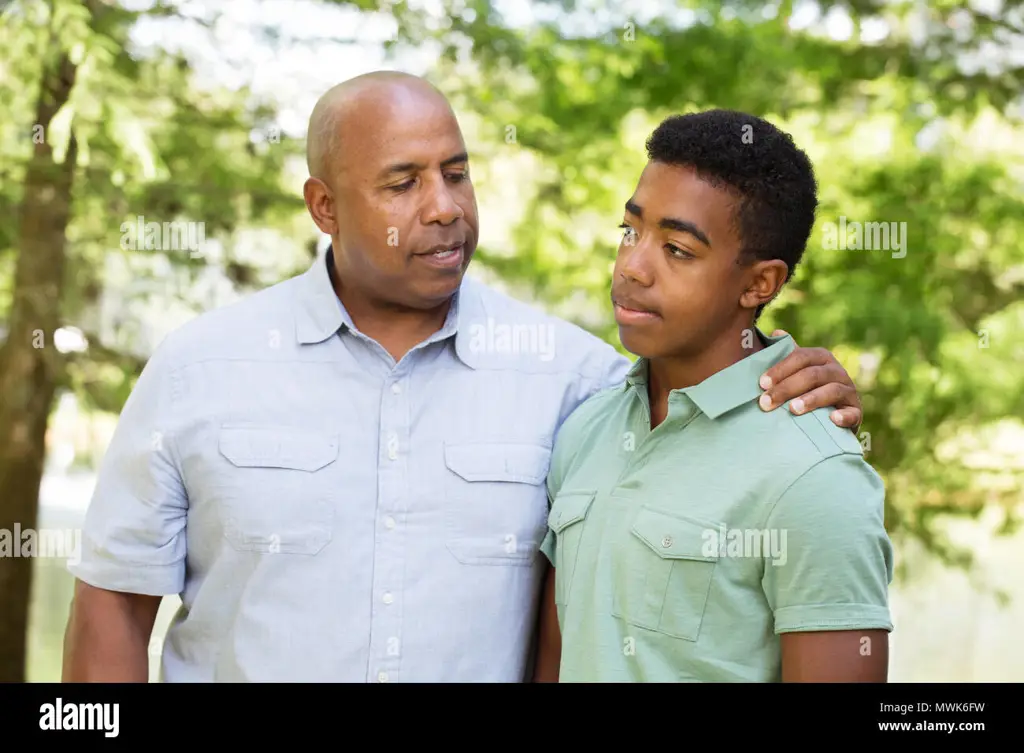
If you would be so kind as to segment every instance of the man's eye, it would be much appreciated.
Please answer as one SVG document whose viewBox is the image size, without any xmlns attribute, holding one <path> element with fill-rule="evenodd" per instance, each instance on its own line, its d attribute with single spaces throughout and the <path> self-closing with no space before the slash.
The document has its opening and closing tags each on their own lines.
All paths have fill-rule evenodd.
<svg viewBox="0 0 1024 753">
<path fill-rule="evenodd" d="M 449 179 L 457 183 L 462 181 L 468 178 L 468 174 L 463 172 L 457 173 L 451 173 L 447 175 Z"/>
<path fill-rule="evenodd" d="M 626 223 L 619 224 L 619 228 L 623 230 L 623 238 L 626 239 L 630 238 L 632 235 L 636 235 L 634 229 Z"/>
<path fill-rule="evenodd" d="M 399 185 L 391 186 L 388 189 L 397 192 L 401 192 L 407 190 L 413 186 L 415 182 L 414 178 Z"/>
</svg>

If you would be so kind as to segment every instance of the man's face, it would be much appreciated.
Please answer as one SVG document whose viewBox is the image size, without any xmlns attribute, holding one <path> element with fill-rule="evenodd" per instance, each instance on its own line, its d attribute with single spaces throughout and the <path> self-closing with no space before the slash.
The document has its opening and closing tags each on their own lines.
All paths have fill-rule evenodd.
<svg viewBox="0 0 1024 753">
<path fill-rule="evenodd" d="M 378 94 L 367 95 L 341 136 L 342 154 L 335 156 L 336 171 L 331 179 L 337 222 L 336 263 L 341 271 L 343 288 L 357 288 L 367 297 L 405 307 L 424 309 L 440 305 L 456 291 L 478 243 L 477 207 L 461 130 L 447 103 L 438 96 L 407 88 L 385 88 Z"/>
<path fill-rule="evenodd" d="M 750 269 L 737 264 L 741 242 L 732 225 L 734 196 L 699 179 L 693 170 L 651 161 L 644 169 L 635 192 L 626 205 L 624 234 L 615 264 L 611 294 L 623 347 L 637 355 L 649 358 L 697 355 L 741 317 L 749 318 L 750 310 L 740 307 L 740 298 L 750 284 Z"/>
</svg>

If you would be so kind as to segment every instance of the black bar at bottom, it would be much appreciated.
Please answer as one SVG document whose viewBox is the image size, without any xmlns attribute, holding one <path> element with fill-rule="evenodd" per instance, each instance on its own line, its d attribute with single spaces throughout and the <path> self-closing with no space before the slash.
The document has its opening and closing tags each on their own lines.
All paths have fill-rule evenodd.
<svg viewBox="0 0 1024 753">
<path fill-rule="evenodd" d="M 380 685 L 370 688 L 339 684 L 133 684 L 0 684 L 0 714 L 4 742 L 51 744 L 60 741 L 101 749 L 142 744 L 228 742 L 230 746 L 293 744 L 362 745 L 365 735 L 391 747 L 405 735 L 418 744 L 433 735 L 453 743 L 482 744 L 489 739 L 517 747 L 544 744 L 537 732 L 546 727 L 576 742 L 591 736 L 609 743 L 612 735 L 623 733 L 636 742 L 652 735 L 664 746 L 706 745 L 726 733 L 733 739 L 783 743 L 786 739 L 812 737 L 824 743 L 842 745 L 846 738 L 944 736 L 968 746 L 978 733 L 999 732 L 1018 736 L 1021 721 L 1009 719 L 1019 708 L 1021 684 L 750 685 L 688 685 L 672 688 L 652 684 L 623 687 L 510 685 L 489 687 L 454 685 Z"/>
</svg>

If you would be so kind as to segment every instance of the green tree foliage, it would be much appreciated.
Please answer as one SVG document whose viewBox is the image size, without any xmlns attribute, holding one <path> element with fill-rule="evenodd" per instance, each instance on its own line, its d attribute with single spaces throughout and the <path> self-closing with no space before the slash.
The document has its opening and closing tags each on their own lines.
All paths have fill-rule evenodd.
<svg viewBox="0 0 1024 753">
<path fill-rule="evenodd" d="M 802 345 L 822 345 L 838 354 L 857 382 L 866 404 L 861 439 L 870 461 L 887 479 L 889 530 L 918 540 L 951 563 L 971 561 L 937 534 L 933 521 L 937 513 L 974 514 L 993 501 L 1012 507 L 1020 503 L 1021 473 L 986 485 L 960 443 L 1011 416 L 1024 416 L 1024 304 L 1024 237 L 1022 92 L 1024 70 L 1010 53 L 1024 44 L 1021 2 L 1004 3 L 998 16 L 987 15 L 967 2 L 904 4 L 875 2 L 819 3 L 822 18 L 844 7 L 852 11 L 849 40 L 837 40 L 812 30 L 794 30 L 792 3 L 684 2 L 652 19 L 633 18 L 630 5 L 609 2 L 533 4 L 535 24 L 509 29 L 490 1 L 452 11 L 452 27 L 443 34 L 447 61 L 434 78 L 465 110 L 481 113 L 497 144 L 529 153 L 536 161 L 536 190 L 524 200 L 513 255 L 483 248 L 479 258 L 570 315 L 583 290 L 604 322 L 579 321 L 618 343 L 606 296 L 623 206 L 644 164 L 644 137 L 663 116 L 720 106 L 762 115 L 790 130 L 816 161 L 822 204 L 804 262 L 760 324 L 790 330 Z M 843 218 L 861 222 L 906 222 L 907 248 L 902 258 L 888 252 L 829 248 L 826 226 Z M 412 17 L 404 33 L 423 40 L 437 35 Z M 885 22 L 886 37 L 866 43 L 859 36 Z"/>
</svg>

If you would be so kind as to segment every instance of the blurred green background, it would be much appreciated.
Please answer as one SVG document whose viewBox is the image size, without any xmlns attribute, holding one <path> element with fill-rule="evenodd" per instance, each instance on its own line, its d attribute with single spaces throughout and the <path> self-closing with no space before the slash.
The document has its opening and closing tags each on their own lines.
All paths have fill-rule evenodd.
<svg viewBox="0 0 1024 753">
<path fill-rule="evenodd" d="M 887 524 L 898 549 L 890 678 L 894 681 L 1019 681 L 1024 679 L 1024 534 L 1016 527 L 1024 508 L 1024 86 L 1024 13 L 1020 2 L 932 0 L 928 2 L 732 2 L 424 0 L 416 3 L 319 0 L 0 0 L 0 530 L 79 528 L 115 419 L 151 350 L 166 333 L 199 313 L 303 270 L 323 243 L 302 204 L 305 126 L 314 101 L 331 85 L 368 70 L 390 68 L 425 75 L 450 96 L 465 130 L 481 212 L 481 246 L 470 272 L 619 344 L 606 297 L 623 208 L 644 163 L 643 139 L 669 113 L 725 106 L 761 115 L 790 131 L 816 162 L 823 206 L 801 270 L 760 324 L 789 330 L 800 345 L 830 348 L 853 376 L 866 404 L 860 442 L 887 485 Z M 0 557 L 0 681 L 57 681 L 71 583 L 59 551 L 41 557 Z M 906 249 L 832 247 L 826 233 L 839 221 L 906 223 Z M 123 242 L 141 216 L 145 222 L 190 222 L 204 233 L 198 253 L 173 236 L 151 249 Z M 155 669 L 162 633 L 177 600 L 167 599 L 153 644 Z"/>
</svg>

